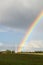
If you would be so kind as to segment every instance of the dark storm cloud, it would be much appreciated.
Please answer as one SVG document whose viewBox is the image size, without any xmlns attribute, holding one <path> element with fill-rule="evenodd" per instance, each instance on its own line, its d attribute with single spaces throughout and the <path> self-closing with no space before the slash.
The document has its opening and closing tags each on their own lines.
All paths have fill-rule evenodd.
<svg viewBox="0 0 43 65">
<path fill-rule="evenodd" d="M 35 19 L 39 13 L 43 10 L 43 0 L 34 0 L 36 1 L 28 0 L 6 0 L 2 1 L 0 0 L 0 24 L 2 24 L 9 27 L 18 28 L 23 29 L 27 29 L 27 27 L 29 27 Z"/>
</svg>

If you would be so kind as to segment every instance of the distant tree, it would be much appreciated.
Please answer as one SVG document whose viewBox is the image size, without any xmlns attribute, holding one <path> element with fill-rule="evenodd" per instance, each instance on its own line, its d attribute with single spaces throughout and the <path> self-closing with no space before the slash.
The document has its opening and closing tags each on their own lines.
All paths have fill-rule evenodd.
<svg viewBox="0 0 43 65">
<path fill-rule="evenodd" d="M 1 54 L 4 52 L 0 51 L 0 55 Z"/>
<path fill-rule="evenodd" d="M 11 54 L 11 51 L 10 50 L 6 50 L 5 53 L 7 54 Z"/>
<path fill-rule="evenodd" d="M 15 51 L 10 52 L 13 54 L 15 54 Z"/>
<path fill-rule="evenodd" d="M 35 53 L 43 53 L 43 51 L 35 51 Z"/>
</svg>

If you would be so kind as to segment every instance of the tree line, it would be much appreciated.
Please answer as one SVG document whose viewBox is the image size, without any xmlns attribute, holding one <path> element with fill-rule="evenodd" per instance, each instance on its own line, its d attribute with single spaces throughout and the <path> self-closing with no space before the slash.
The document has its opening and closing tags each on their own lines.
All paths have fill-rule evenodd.
<svg viewBox="0 0 43 65">
<path fill-rule="evenodd" d="M 0 54 L 15 54 L 15 51 L 7 50 L 5 51 L 0 51 Z M 33 52 L 16 52 L 19 53 L 43 53 L 43 51 L 35 51 Z"/>
</svg>

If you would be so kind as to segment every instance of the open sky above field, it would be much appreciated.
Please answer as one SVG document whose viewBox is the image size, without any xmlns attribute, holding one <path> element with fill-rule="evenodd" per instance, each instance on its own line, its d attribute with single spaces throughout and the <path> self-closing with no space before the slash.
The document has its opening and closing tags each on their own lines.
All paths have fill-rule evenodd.
<svg viewBox="0 0 43 65">
<path fill-rule="evenodd" d="M 11 49 L 17 51 L 17 49 L 19 45 L 22 41 L 22 38 L 23 40 L 26 33 L 28 29 L 29 31 L 29 29 L 31 25 L 37 17 L 41 12 L 42 10 L 43 12 L 43 0 L 0 0 L 0 50 L 1 50 Z M 40 21 L 40 22 L 33 31 L 30 38 L 30 41 L 27 41 L 26 45 L 24 45 L 25 50 L 24 48 L 23 51 L 30 51 L 39 50 L 43 50 L 43 16 Z M 28 45 L 28 49 L 27 47 Z"/>
</svg>

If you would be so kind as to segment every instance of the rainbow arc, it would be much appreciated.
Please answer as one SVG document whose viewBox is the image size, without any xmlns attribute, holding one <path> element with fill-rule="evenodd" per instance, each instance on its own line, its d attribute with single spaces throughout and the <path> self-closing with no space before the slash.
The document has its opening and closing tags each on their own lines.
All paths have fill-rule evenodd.
<svg viewBox="0 0 43 65">
<path fill-rule="evenodd" d="M 32 33 L 32 32 L 37 25 L 38 23 L 39 25 L 40 20 L 43 16 L 43 11 L 42 11 L 35 20 L 30 27 L 26 34 L 24 38 L 18 47 L 18 51 L 16 52 L 21 52 L 23 47 L 24 47 L 25 44 L 27 40 L 30 36 Z"/>
</svg>

